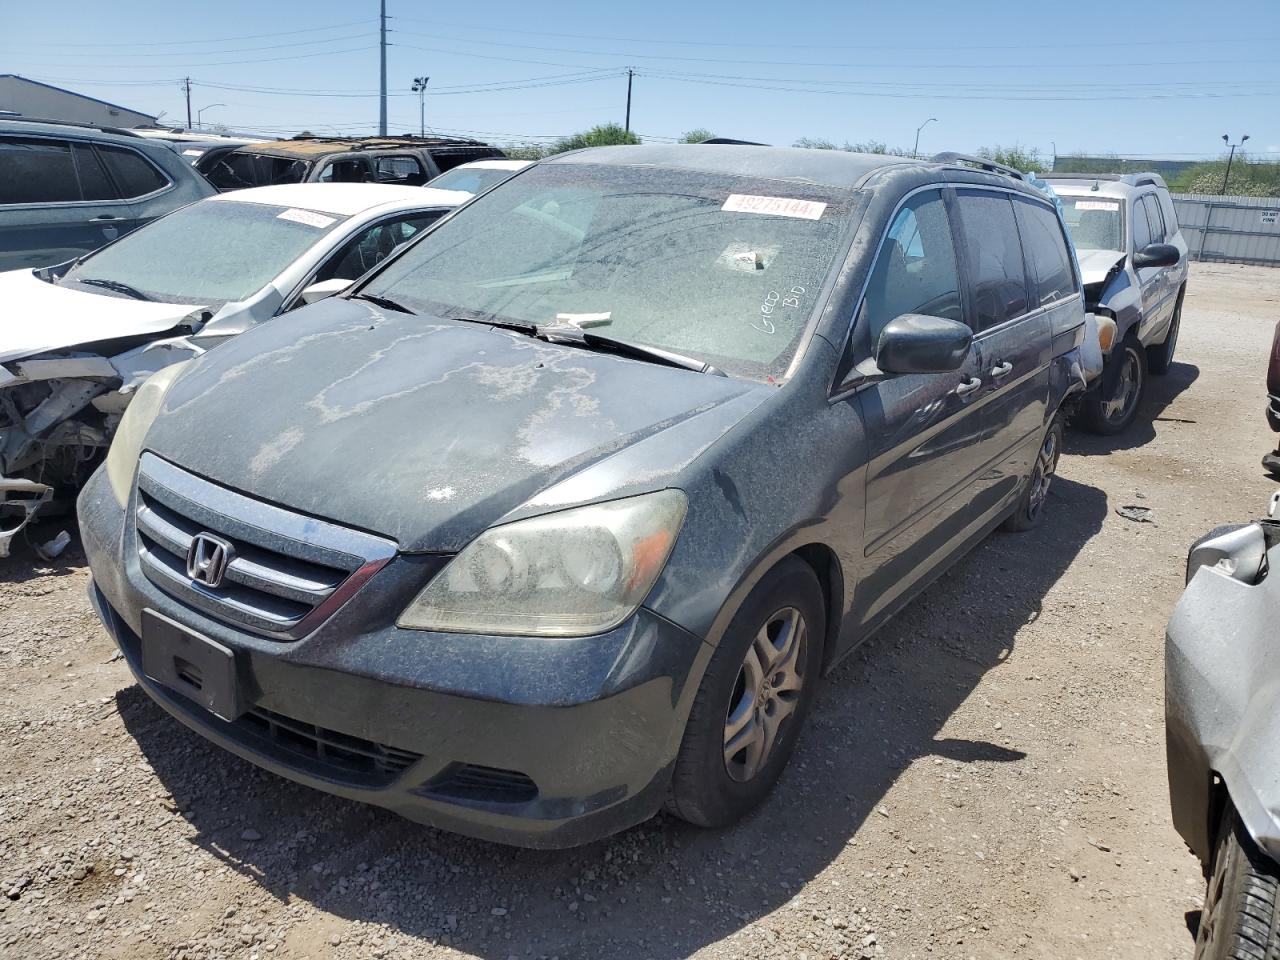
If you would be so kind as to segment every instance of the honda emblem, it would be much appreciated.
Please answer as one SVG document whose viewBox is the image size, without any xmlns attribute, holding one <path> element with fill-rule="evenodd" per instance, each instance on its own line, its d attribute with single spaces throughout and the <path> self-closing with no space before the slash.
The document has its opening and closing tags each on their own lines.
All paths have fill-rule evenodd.
<svg viewBox="0 0 1280 960">
<path fill-rule="evenodd" d="M 210 533 L 202 532 L 195 536 L 188 551 L 186 566 L 188 576 L 195 582 L 211 588 L 218 588 L 222 583 L 227 569 L 234 557 L 234 547 L 228 542 Z"/>
</svg>

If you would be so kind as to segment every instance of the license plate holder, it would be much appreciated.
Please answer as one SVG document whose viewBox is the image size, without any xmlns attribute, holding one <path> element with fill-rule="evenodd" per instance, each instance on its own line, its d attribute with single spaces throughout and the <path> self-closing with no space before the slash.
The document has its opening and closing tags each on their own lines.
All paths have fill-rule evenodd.
<svg viewBox="0 0 1280 960">
<path fill-rule="evenodd" d="M 143 611 L 141 636 L 142 668 L 145 675 L 168 689 L 193 701 L 224 720 L 233 721 L 243 713 L 236 675 L 235 655 L 231 649 L 154 611 L 148 609 Z"/>
</svg>

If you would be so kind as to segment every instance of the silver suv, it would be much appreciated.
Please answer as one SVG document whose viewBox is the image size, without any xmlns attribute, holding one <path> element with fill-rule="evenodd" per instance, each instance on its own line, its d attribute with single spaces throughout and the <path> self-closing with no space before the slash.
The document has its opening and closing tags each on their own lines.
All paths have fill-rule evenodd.
<svg viewBox="0 0 1280 960">
<path fill-rule="evenodd" d="M 1087 309 L 1112 318 L 1116 324 L 1115 336 L 1103 345 L 1106 360 L 1103 374 L 1083 398 L 1080 410 L 1085 427 L 1107 436 L 1124 432 L 1137 416 L 1148 373 L 1163 376 L 1172 364 L 1186 284 L 1188 247 L 1180 231 L 1171 197 L 1162 177 L 1153 173 L 1124 175 L 1044 174 L 1062 201 L 1063 214 L 1080 262 Z"/>
</svg>

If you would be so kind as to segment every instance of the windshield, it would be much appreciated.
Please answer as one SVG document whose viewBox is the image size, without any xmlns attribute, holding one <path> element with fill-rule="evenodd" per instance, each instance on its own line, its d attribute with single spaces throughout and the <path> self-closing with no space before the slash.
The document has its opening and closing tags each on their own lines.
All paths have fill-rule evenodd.
<svg viewBox="0 0 1280 960">
<path fill-rule="evenodd" d="M 538 324 L 570 324 L 611 337 L 671 350 L 707 362 L 732 375 L 756 379 L 781 377 L 798 349 L 822 284 L 837 255 L 850 196 L 821 186 L 666 168 L 572 164 L 542 164 L 461 208 L 443 228 L 425 236 L 368 283 L 364 292 L 386 297 L 420 311 L 447 317 L 485 317 Z"/>
<path fill-rule="evenodd" d="M 432 180 L 429 185 L 434 188 L 466 191 L 474 194 L 479 193 L 519 172 L 515 170 L 490 168 L 478 168 L 458 167 L 444 173 Z"/>
<path fill-rule="evenodd" d="M 305 251 L 346 218 L 300 209 L 208 198 L 164 216 L 82 260 L 61 279 L 64 284 L 91 279 L 126 284 L 154 300 L 219 306 L 226 302 L 245 299 L 263 288 Z M 90 285 L 85 288 L 101 293 L 101 286 Z"/>
<path fill-rule="evenodd" d="M 1065 222 L 1075 248 L 1083 250 L 1123 250 L 1122 200 L 1117 199 L 1070 197 L 1059 194 Z"/>
<path fill-rule="evenodd" d="M 203 172 L 212 185 L 220 190 L 231 190 L 251 187 L 304 182 L 310 168 L 309 161 L 248 152 L 229 152 L 218 158 Z"/>
</svg>

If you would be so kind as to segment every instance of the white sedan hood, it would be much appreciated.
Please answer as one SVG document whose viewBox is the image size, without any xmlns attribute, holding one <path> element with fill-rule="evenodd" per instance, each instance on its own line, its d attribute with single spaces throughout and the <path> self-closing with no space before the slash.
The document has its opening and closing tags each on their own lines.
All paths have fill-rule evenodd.
<svg viewBox="0 0 1280 960">
<path fill-rule="evenodd" d="M 160 334 L 174 327 L 186 316 L 201 309 L 199 305 L 150 302 L 88 292 L 45 282 L 27 268 L 0 273 L 0 363 L 98 341 L 149 334 Z"/>
</svg>

